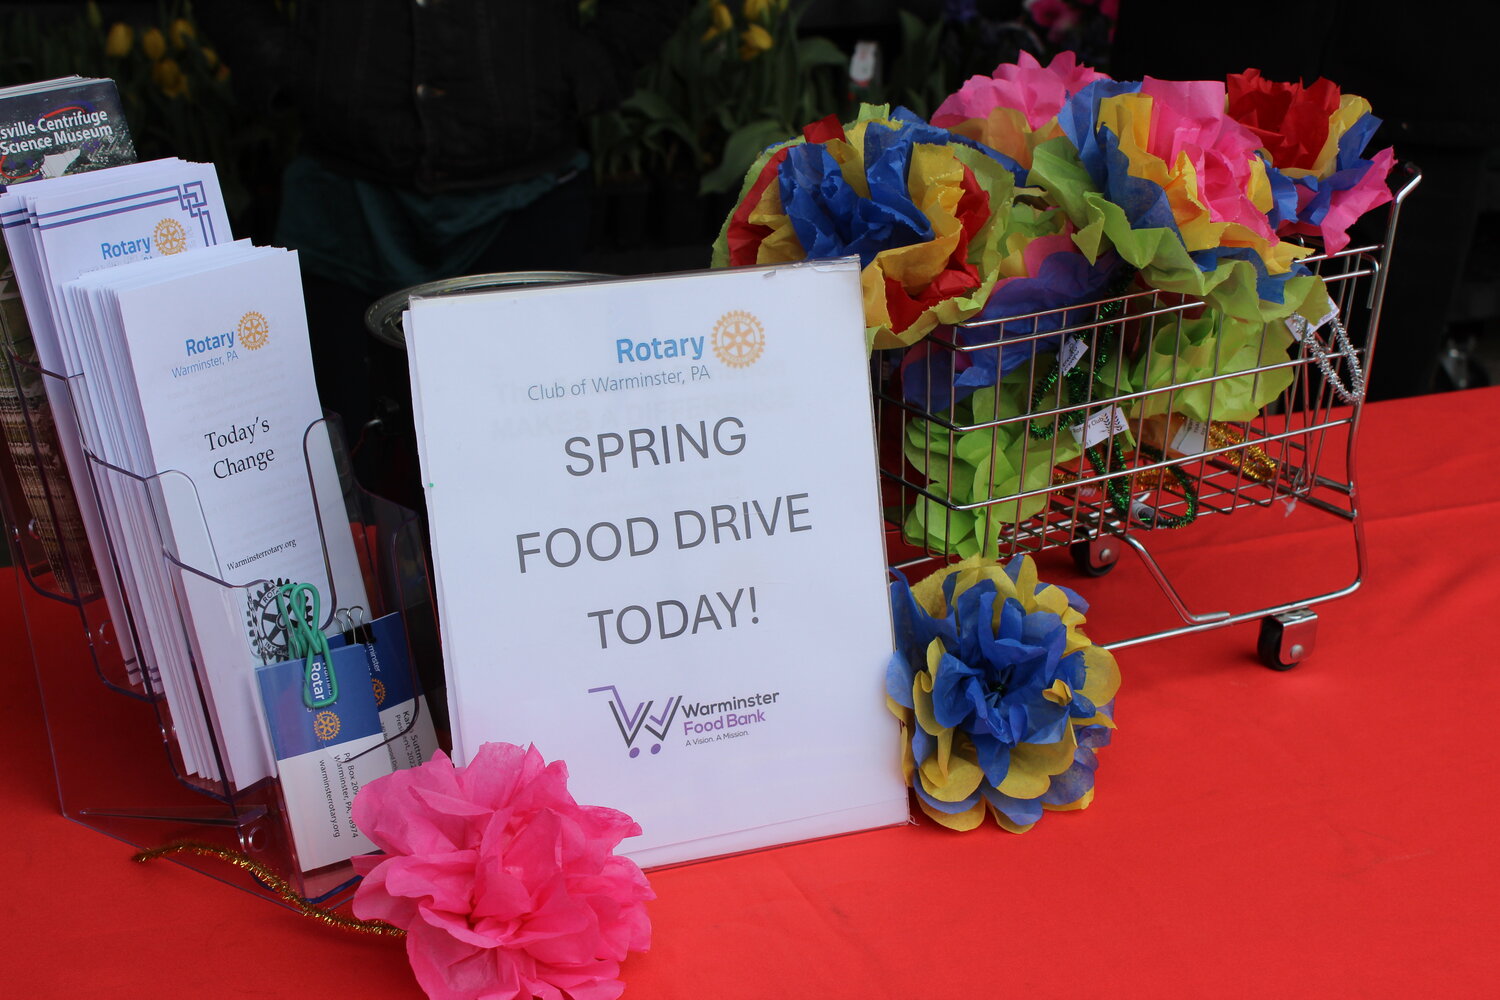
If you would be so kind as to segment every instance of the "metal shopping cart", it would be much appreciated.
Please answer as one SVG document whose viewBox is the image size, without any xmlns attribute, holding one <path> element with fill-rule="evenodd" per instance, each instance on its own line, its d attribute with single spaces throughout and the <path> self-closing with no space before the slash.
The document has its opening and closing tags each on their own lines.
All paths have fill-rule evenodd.
<svg viewBox="0 0 1500 1000">
<path fill-rule="evenodd" d="M 906 557 L 898 567 L 977 554 L 1000 557 L 1067 546 L 1081 571 L 1104 575 L 1127 548 L 1141 559 L 1182 623 L 1117 640 L 1111 648 L 1260 619 L 1259 657 L 1272 669 L 1291 669 L 1312 650 L 1319 605 L 1358 589 L 1367 568 L 1356 471 L 1356 442 L 1400 207 L 1421 178 L 1410 166 L 1396 183 L 1382 239 L 1303 259 L 1323 279 L 1336 311 L 1316 325 L 1297 317 L 1247 328 L 1195 299 L 1154 290 L 1127 290 L 1102 301 L 970 324 L 931 335 L 915 391 L 903 361 L 877 354 L 874 365 L 884 495 L 891 534 L 899 533 Z M 1347 522 L 1353 537 L 1356 575 L 1344 586 L 1235 611 L 1197 613 L 1151 551 L 1152 531 L 1187 526 L 1200 517 L 1301 503 Z M 983 362 L 1004 378 L 961 395 L 962 374 Z"/>
</svg>

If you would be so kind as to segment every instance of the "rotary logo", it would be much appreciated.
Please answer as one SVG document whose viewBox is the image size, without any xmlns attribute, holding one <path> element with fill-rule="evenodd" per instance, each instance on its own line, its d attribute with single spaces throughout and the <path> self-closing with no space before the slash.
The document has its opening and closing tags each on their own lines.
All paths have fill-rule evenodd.
<svg viewBox="0 0 1500 1000">
<path fill-rule="evenodd" d="M 314 734 L 319 741 L 326 742 L 338 737 L 341 727 L 341 721 L 334 711 L 324 710 L 317 713 L 313 720 L 313 726 Z"/>
<path fill-rule="evenodd" d="M 712 346 L 716 357 L 727 366 L 734 368 L 744 368 L 754 364 L 763 354 L 766 343 L 764 327 L 755 315 L 743 310 L 731 310 L 723 315 L 714 326 L 712 337 Z"/>
<path fill-rule="evenodd" d="M 273 663 L 286 659 L 287 645 L 285 626 L 277 602 L 277 591 L 291 581 L 282 578 L 264 582 L 261 586 L 246 593 L 246 621 L 249 642 L 257 657 L 264 663 Z"/>
<path fill-rule="evenodd" d="M 174 255 L 187 249 L 187 234 L 181 223 L 171 218 L 164 218 L 157 223 L 153 231 L 153 239 L 157 252 L 161 255 Z"/>
<path fill-rule="evenodd" d="M 262 313 L 255 311 L 249 311 L 242 316 L 237 326 L 239 341 L 242 346 L 249 350 L 257 350 L 264 346 L 269 341 L 269 324 L 266 318 Z"/>
<path fill-rule="evenodd" d="M 378 709 L 384 705 L 387 695 L 387 691 L 385 686 L 379 678 L 372 678 L 372 685 L 376 704 Z"/>
</svg>

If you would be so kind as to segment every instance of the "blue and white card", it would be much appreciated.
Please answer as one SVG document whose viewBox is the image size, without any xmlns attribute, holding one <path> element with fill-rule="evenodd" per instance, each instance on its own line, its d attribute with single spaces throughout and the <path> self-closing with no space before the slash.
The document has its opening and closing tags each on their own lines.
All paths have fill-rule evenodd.
<svg viewBox="0 0 1500 1000">
<path fill-rule="evenodd" d="M 392 771 L 390 756 L 379 747 L 383 738 L 376 707 L 376 697 L 365 656 L 357 646 L 334 649 L 330 665 L 337 679 L 338 699 L 329 705 L 310 707 L 304 699 L 305 661 L 286 661 L 259 668 L 257 677 L 299 868 L 306 873 L 377 849 L 355 826 L 352 816 L 353 799 L 363 785 Z"/>
<path fill-rule="evenodd" d="M 418 766 L 427 761 L 438 747 L 426 696 L 418 690 L 411 664 L 403 618 L 399 613 L 390 613 L 366 625 L 369 642 L 355 645 L 366 653 L 381 724 L 393 768 L 402 769 Z M 337 649 L 350 642 L 344 632 L 328 638 L 330 646 Z"/>
</svg>

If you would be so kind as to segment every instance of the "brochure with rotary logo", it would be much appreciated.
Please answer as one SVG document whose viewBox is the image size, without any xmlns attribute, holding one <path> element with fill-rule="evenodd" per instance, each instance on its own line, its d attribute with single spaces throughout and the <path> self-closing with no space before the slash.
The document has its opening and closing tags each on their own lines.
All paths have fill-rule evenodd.
<svg viewBox="0 0 1500 1000">
<path fill-rule="evenodd" d="M 672 863 L 902 822 L 909 817 L 895 729 L 884 704 L 884 669 L 892 648 L 858 260 L 552 286 L 413 300 L 406 321 L 420 456 L 434 555 L 455 761 L 466 763 L 486 740 L 535 744 L 548 759 L 565 759 L 577 799 L 626 810 L 644 830 L 621 847 L 643 865 Z"/>
<path fill-rule="evenodd" d="M 342 492 L 314 383 L 296 253 L 240 243 L 212 246 L 87 274 L 62 289 L 66 322 L 84 378 L 85 406 L 102 460 L 146 482 L 112 474 L 108 513 L 126 541 L 127 565 L 137 593 L 166 595 L 166 604 L 147 603 L 150 633 L 181 655 L 163 662 L 163 681 L 183 743 L 194 740 L 200 774 L 215 776 L 207 728 L 186 732 L 185 722 L 213 727 L 229 779 L 242 788 L 274 773 L 255 676 L 257 666 L 286 659 L 286 638 L 279 624 L 274 592 L 289 581 L 317 588 L 326 628 L 341 609 L 369 607 L 345 510 Z M 210 717 L 201 715 L 191 662 L 198 662 Z M 170 677 L 167 664 L 181 660 L 187 670 Z M 161 559 L 163 546 L 185 569 Z"/>
<path fill-rule="evenodd" d="M 80 373 L 59 328 L 57 290 L 60 284 L 85 272 L 144 257 L 161 256 L 227 239 L 230 229 L 213 166 L 170 159 L 123 165 L 97 171 L 30 181 L 0 195 L 0 225 L 25 310 L 36 357 L 43 369 L 59 377 L 43 380 L 64 464 L 70 477 L 85 534 L 97 564 L 99 583 L 133 677 L 139 679 L 125 608 L 141 604 L 142 595 L 124 594 L 108 562 L 109 540 L 102 524 L 74 406 L 74 394 L 63 379 Z M 149 664 L 160 662 L 142 635 L 142 650 Z"/>
</svg>

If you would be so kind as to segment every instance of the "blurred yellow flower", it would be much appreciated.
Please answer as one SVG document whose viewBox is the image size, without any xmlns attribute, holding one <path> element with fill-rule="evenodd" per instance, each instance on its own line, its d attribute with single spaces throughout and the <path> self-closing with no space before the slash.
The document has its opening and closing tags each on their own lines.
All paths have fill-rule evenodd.
<svg viewBox="0 0 1500 1000">
<path fill-rule="evenodd" d="M 186 94 L 188 87 L 187 79 L 177 62 L 171 58 L 164 58 L 157 62 L 152 70 L 153 80 L 165 95 L 173 98 Z"/>
<path fill-rule="evenodd" d="M 707 41 L 728 30 L 733 26 L 733 15 L 727 6 L 718 0 L 714 0 L 711 5 L 712 23 L 703 36 L 702 40 Z"/>
<path fill-rule="evenodd" d="M 183 18 L 176 18 L 170 26 L 169 33 L 173 48 L 179 50 L 185 47 L 187 41 L 196 39 L 195 28 L 191 22 Z"/>
<path fill-rule="evenodd" d="M 134 39 L 134 33 L 131 27 L 121 22 L 116 22 L 111 26 L 105 42 L 105 55 L 114 58 L 122 58 L 130 52 Z"/>
<path fill-rule="evenodd" d="M 741 34 L 740 58 L 747 61 L 756 58 L 759 54 L 772 48 L 774 41 L 770 33 L 761 25 L 752 23 L 748 25 Z"/>
<path fill-rule="evenodd" d="M 206 68 L 213 69 L 218 65 L 219 59 L 216 52 L 212 47 L 205 46 L 200 49 Z"/>
<path fill-rule="evenodd" d="M 153 61 L 161 59 L 166 50 L 166 41 L 161 31 L 155 27 L 151 27 L 143 33 L 141 40 L 143 50 Z"/>
<path fill-rule="evenodd" d="M 752 21 L 762 20 L 764 16 L 777 14 L 787 6 L 787 0 L 744 0 L 743 11 L 745 18 Z"/>
</svg>

